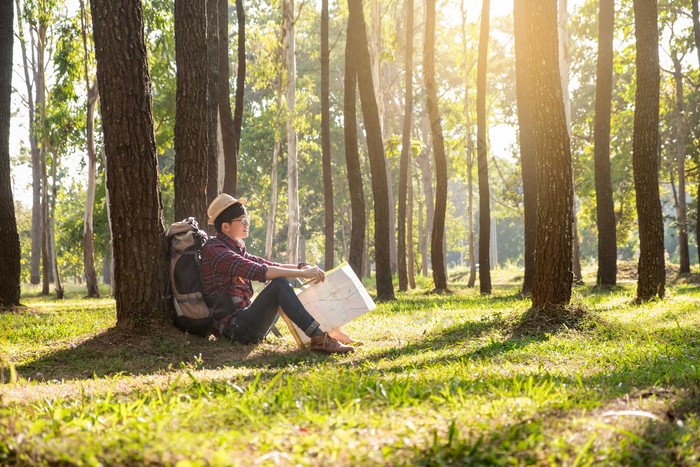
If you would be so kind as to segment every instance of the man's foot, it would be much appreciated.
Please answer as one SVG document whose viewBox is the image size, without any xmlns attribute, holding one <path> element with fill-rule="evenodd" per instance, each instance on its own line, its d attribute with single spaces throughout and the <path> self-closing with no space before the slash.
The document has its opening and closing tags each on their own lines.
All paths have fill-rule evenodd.
<svg viewBox="0 0 700 467">
<path fill-rule="evenodd" d="M 309 345 L 310 350 L 328 353 L 341 353 L 354 352 L 355 348 L 341 343 L 329 335 L 329 333 L 323 333 L 322 335 L 311 337 Z"/>
<path fill-rule="evenodd" d="M 352 338 L 345 333 L 339 328 L 335 330 L 328 333 L 331 337 L 335 339 L 339 342 L 346 345 L 353 346 L 360 346 L 364 345 L 364 342 Z"/>
</svg>

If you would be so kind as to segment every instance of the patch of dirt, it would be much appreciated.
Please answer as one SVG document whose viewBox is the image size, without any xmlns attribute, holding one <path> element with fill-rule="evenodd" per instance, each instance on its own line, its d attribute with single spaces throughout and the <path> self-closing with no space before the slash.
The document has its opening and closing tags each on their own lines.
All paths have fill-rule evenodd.
<svg viewBox="0 0 700 467">
<path fill-rule="evenodd" d="M 680 274 L 680 269 L 679 265 L 675 264 L 666 263 L 666 282 L 669 284 L 700 284 L 700 274 L 696 273 L 684 274 Z M 638 263 L 635 261 L 617 261 L 617 280 L 636 281 L 638 278 Z"/>
<path fill-rule="evenodd" d="M 517 337 L 549 332 L 555 332 L 564 329 L 584 329 L 589 328 L 594 321 L 603 321 L 600 317 L 591 313 L 583 307 L 575 305 L 570 305 L 564 308 L 548 307 L 532 307 L 519 317 L 511 326 L 512 335 Z"/>
</svg>

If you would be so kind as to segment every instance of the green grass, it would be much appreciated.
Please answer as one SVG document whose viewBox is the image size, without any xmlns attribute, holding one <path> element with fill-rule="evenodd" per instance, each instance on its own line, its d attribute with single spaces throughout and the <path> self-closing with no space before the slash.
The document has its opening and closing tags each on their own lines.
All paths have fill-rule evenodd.
<svg viewBox="0 0 700 467">
<path fill-rule="evenodd" d="M 421 281 L 422 290 L 397 294 L 399 300 L 384 304 L 346 326 L 349 332 L 367 343 L 351 356 L 322 356 L 297 350 L 288 335 L 252 347 L 189 336 L 167 328 L 153 336 L 128 336 L 114 329 L 115 303 L 110 299 L 83 300 L 78 289 L 68 291 L 68 300 L 58 302 L 25 290 L 26 310 L 0 314 L 0 322 L 4 384 L 0 388 L 0 464 L 310 465 L 515 465 L 538 464 L 577 465 L 695 465 L 700 462 L 700 325 L 698 321 L 699 286 L 685 283 L 671 286 L 667 300 L 633 306 L 634 284 L 627 284 L 612 291 L 599 291 L 587 286 L 576 287 L 574 302 L 589 311 L 590 318 L 574 327 L 563 326 L 540 333 L 516 333 L 513 326 L 530 305 L 517 294 L 518 271 L 500 271 L 493 296 L 481 296 L 461 282 L 450 284 L 454 294 L 442 296 L 426 294 L 431 282 Z M 11 383 L 11 367 L 20 377 Z"/>
</svg>

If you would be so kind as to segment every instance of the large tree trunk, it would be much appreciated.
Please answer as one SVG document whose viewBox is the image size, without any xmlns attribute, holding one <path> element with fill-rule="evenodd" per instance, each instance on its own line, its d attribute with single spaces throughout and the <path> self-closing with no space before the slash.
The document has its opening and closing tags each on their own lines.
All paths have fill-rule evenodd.
<svg viewBox="0 0 700 467">
<path fill-rule="evenodd" d="M 91 0 L 98 84 L 100 83 L 101 107 L 108 178 L 107 185 L 110 195 L 110 212 L 113 232 L 115 269 L 114 274 L 114 295 L 116 300 L 118 324 L 145 330 L 153 320 L 167 318 L 164 296 L 165 286 L 165 254 L 166 250 L 153 123 L 147 56 L 143 28 L 143 14 L 140 2 L 116 3 L 106 0 Z"/>
<path fill-rule="evenodd" d="M 676 152 L 678 184 L 677 218 L 679 235 L 680 273 L 690 273 L 690 267 L 688 233 L 686 197 L 685 156 L 686 132 L 685 128 L 683 74 L 681 61 L 673 51 L 672 58 L 674 65 L 674 78 L 676 86 Z"/>
<path fill-rule="evenodd" d="M 464 6 L 464 0 L 460 0 L 460 8 L 462 19 L 461 25 L 463 52 L 465 60 L 465 86 L 464 109 L 466 144 L 465 152 L 467 165 L 467 179 L 468 201 L 467 213 L 468 221 L 468 251 L 470 267 L 470 271 L 468 281 L 468 287 L 471 288 L 475 286 L 476 272 L 476 262 L 474 241 L 473 216 L 473 145 L 471 131 L 470 101 L 469 96 L 469 78 L 471 67 L 467 65 L 468 51 L 468 41 L 466 25 L 466 12 Z"/>
<path fill-rule="evenodd" d="M 524 209 L 524 276 L 522 290 L 523 296 L 531 296 L 533 284 L 535 264 L 535 247 L 537 227 L 537 174 L 535 141 L 530 90 L 530 74 L 528 70 L 528 49 L 527 24 L 525 16 L 526 0 L 514 0 L 514 33 L 516 73 L 516 92 L 520 150 Z"/>
<path fill-rule="evenodd" d="M 698 0 L 691 0 L 692 4 L 692 11 L 693 29 L 695 46 L 699 62 L 700 60 L 700 10 L 698 6 Z M 696 220 L 696 240 L 698 247 L 698 258 L 700 263 L 700 214 Z M 698 180 L 697 202 L 696 213 L 700 213 L 700 176 Z"/>
<path fill-rule="evenodd" d="M 283 21 L 285 34 L 283 40 L 287 70 L 287 80 L 286 101 L 288 114 L 287 118 L 288 182 L 288 224 L 287 247 L 287 262 L 292 264 L 298 262 L 298 247 L 300 232 L 300 213 L 298 193 L 298 169 L 297 136 L 294 123 L 296 102 L 296 70 L 294 12 L 294 0 L 283 0 Z"/>
<path fill-rule="evenodd" d="M 398 226 L 398 249 L 397 253 L 398 267 L 399 291 L 405 291 L 408 287 L 408 280 L 406 242 L 406 232 L 407 222 L 406 218 L 408 185 L 411 181 L 409 175 L 411 160 L 411 143 L 413 100 L 413 44 L 414 4 L 413 0 L 406 0 L 406 19 L 405 68 L 406 72 L 405 85 L 405 102 L 402 143 L 399 178 Z M 410 242 L 413 239 L 409 237 Z"/>
<path fill-rule="evenodd" d="M 218 31 L 218 0 L 206 0 L 207 42 L 207 123 L 208 131 L 207 136 L 209 148 L 206 165 L 207 171 L 207 206 L 219 194 L 218 181 L 218 169 L 219 149 L 218 138 L 219 120 L 218 97 L 219 88 L 218 53 L 219 42 Z M 206 225 L 206 219 L 202 219 L 199 224 Z"/>
<path fill-rule="evenodd" d="M 482 6 L 480 32 L 478 51 L 477 80 L 477 137 L 479 200 L 479 270 L 480 294 L 490 294 L 492 290 L 490 271 L 490 260 L 489 256 L 490 250 L 491 225 L 490 212 L 490 195 L 488 173 L 486 130 L 486 78 L 488 53 L 490 0 L 483 0 Z"/>
<path fill-rule="evenodd" d="M 18 306 L 20 298 L 20 261 L 21 253 L 13 200 L 10 166 L 9 142 L 11 111 L 13 44 L 13 5 L 11 0 L 2 0 L 0 4 L 0 236 L 3 240 L 4 245 L 0 250 L 0 306 Z"/>
<path fill-rule="evenodd" d="M 572 164 L 557 53 L 557 0 L 547 0 L 540 2 L 528 2 L 525 6 L 525 17 L 529 47 L 529 61 L 528 66 L 532 80 L 530 84 L 537 164 L 538 195 L 535 273 L 533 283 L 532 306 L 553 310 L 557 310 L 569 303 L 572 286 L 572 239 L 573 203 Z"/>
<path fill-rule="evenodd" d="M 638 271 L 637 299 L 642 301 L 664 296 L 665 288 L 664 237 L 662 212 L 659 195 L 658 166 L 659 136 L 658 130 L 659 118 L 659 90 L 660 78 L 659 73 L 657 0 L 634 0 L 635 31 L 636 43 L 636 67 L 637 83 L 635 102 L 633 145 L 633 166 L 640 241 L 640 251 Z"/>
<path fill-rule="evenodd" d="M 395 299 L 394 294 L 390 261 L 390 243 L 389 202 L 385 156 L 376 98 L 372 81 L 371 67 L 365 22 L 362 10 L 362 0 L 350 0 L 349 5 L 350 24 L 348 41 L 351 44 L 353 59 L 357 75 L 368 146 L 374 203 L 374 229 L 377 297 L 379 301 Z"/>
<path fill-rule="evenodd" d="M 84 51 L 84 75 L 87 94 L 86 137 L 88 160 L 88 175 L 85 208 L 84 223 L 83 246 L 84 273 L 86 278 L 87 296 L 94 299 L 100 295 L 94 261 L 93 217 L 96 183 L 96 152 L 94 142 L 94 115 L 98 97 L 98 90 L 96 81 L 90 86 L 90 77 L 88 69 L 89 56 L 87 36 L 87 15 L 84 0 L 80 0 L 81 14 L 81 28 Z"/>
<path fill-rule="evenodd" d="M 357 76 L 350 42 L 346 40 L 345 59 L 344 96 L 344 134 L 347 175 L 351 206 L 351 229 L 348 262 L 358 277 L 362 277 L 363 269 L 363 253 L 365 246 L 365 226 L 366 222 L 364 193 L 358 145 L 356 103 Z M 351 27 L 351 19 L 348 19 L 348 33 Z"/>
<path fill-rule="evenodd" d="M 33 94 L 33 86 L 29 72 L 29 61 L 25 36 L 23 31 L 22 12 L 19 0 L 16 0 L 18 33 L 22 56 L 22 65 L 27 93 L 28 124 L 29 132 L 28 136 L 30 147 L 32 166 L 32 189 L 33 197 L 32 212 L 31 237 L 30 283 L 34 285 L 39 284 L 41 280 L 40 268 L 41 262 L 41 231 L 40 227 L 41 217 L 41 182 L 40 159 L 35 128 L 35 102 Z M 35 47 L 33 34 L 30 29 L 31 41 L 30 45 L 33 58 Z M 32 75 L 37 74 L 32 68 Z M 33 68 L 35 60 L 31 60 Z"/>
<path fill-rule="evenodd" d="M 610 161 L 610 125 L 612 98 L 613 58 L 614 16 L 614 0 L 600 0 L 599 13 L 599 33 L 594 131 L 594 152 L 595 174 L 596 204 L 596 216 L 598 231 L 598 261 L 597 284 L 604 287 L 610 287 L 616 285 L 617 260 L 616 237 L 616 227 L 612 189 Z"/>
<path fill-rule="evenodd" d="M 230 86 L 229 82 L 230 72 L 228 49 L 228 0 L 218 0 L 218 12 L 219 44 L 218 51 L 219 81 L 218 102 L 224 157 L 224 178 L 223 191 L 236 197 L 237 171 L 237 154 L 236 139 L 230 100 Z"/>
<path fill-rule="evenodd" d="M 176 104 L 174 134 L 175 164 L 174 173 L 174 214 L 177 221 L 194 215 L 204 226 L 207 218 L 207 169 L 209 146 L 209 133 L 207 99 L 207 40 L 206 7 L 205 1 L 176 0 L 174 12 L 176 56 L 177 71 Z"/>
<path fill-rule="evenodd" d="M 331 158 L 329 85 L 329 52 L 328 31 L 329 21 L 328 0 L 322 0 L 321 32 L 321 125 L 324 206 L 325 212 L 325 225 L 324 232 L 325 238 L 324 247 L 325 253 L 324 268 L 328 270 L 334 267 L 334 212 Z"/>
</svg>

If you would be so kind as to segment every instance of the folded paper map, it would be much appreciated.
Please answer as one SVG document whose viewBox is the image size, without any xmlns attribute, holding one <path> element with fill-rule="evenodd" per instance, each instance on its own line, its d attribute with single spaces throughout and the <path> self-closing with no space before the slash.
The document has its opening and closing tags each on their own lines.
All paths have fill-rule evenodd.
<svg viewBox="0 0 700 467">
<path fill-rule="evenodd" d="M 311 281 L 295 289 L 300 300 L 306 309 L 320 324 L 320 328 L 326 331 L 334 330 L 367 312 L 376 308 L 375 304 L 352 269 L 347 263 L 326 273 L 324 282 L 316 284 Z M 309 338 L 280 311 L 280 314 L 287 324 L 298 345 L 302 346 L 309 342 Z"/>
</svg>

